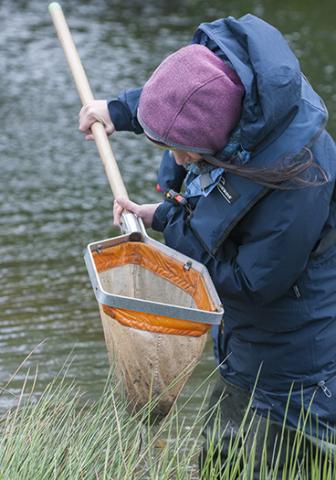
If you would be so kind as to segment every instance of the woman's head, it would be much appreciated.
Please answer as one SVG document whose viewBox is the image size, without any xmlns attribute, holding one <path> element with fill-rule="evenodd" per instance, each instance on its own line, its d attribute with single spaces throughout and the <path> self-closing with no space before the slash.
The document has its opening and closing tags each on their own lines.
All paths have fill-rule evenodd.
<svg viewBox="0 0 336 480">
<path fill-rule="evenodd" d="M 138 114 L 138 119 L 143 128 L 145 133 L 150 139 L 176 149 L 192 153 L 213 155 L 225 145 L 230 137 L 230 133 L 240 120 L 242 100 L 244 93 L 244 88 L 235 72 L 206 47 L 199 45 L 190 45 L 179 50 L 165 59 L 154 72 L 143 88 L 139 103 Z"/>
<path fill-rule="evenodd" d="M 233 69 L 204 46 L 195 44 L 184 47 L 166 58 L 157 68 L 144 86 L 139 102 L 138 119 L 147 137 L 160 146 L 171 149 L 177 164 L 181 165 L 198 162 L 204 157 L 206 161 L 218 166 L 218 160 L 212 157 L 228 143 L 231 132 L 238 124 L 241 116 L 244 88 L 238 76 Z M 305 153 L 298 158 L 289 158 L 282 159 L 272 167 L 256 168 L 252 166 L 236 164 L 234 155 L 222 162 L 225 170 L 273 188 L 294 188 L 327 182 L 326 173 L 316 164 L 310 151 L 305 149 Z"/>
</svg>

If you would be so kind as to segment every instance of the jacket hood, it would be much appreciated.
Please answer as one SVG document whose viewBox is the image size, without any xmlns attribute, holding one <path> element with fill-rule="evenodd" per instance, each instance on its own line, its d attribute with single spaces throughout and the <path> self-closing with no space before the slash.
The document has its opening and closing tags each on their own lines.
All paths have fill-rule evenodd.
<svg viewBox="0 0 336 480">
<path fill-rule="evenodd" d="M 264 145 L 279 137 L 284 130 L 289 126 L 299 111 L 302 100 L 302 84 L 307 83 L 301 73 L 299 61 L 289 47 L 287 42 L 279 31 L 264 21 L 253 15 L 249 14 L 237 19 L 229 17 L 212 22 L 201 24 L 195 34 L 193 42 L 205 45 L 224 60 L 228 60 L 239 76 L 245 88 L 245 95 L 243 105 L 243 111 L 240 124 L 241 132 L 241 143 L 244 149 L 249 150 L 259 149 Z M 306 139 L 313 138 L 325 123 L 327 118 L 327 112 L 319 99 L 320 111 L 310 126 L 310 131 L 306 133 Z M 310 86 L 311 93 L 317 96 Z"/>
</svg>

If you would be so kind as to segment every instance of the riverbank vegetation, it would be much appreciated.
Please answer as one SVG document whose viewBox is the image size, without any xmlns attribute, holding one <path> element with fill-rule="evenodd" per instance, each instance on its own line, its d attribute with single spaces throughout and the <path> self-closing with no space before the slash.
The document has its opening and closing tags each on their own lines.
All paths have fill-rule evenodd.
<svg viewBox="0 0 336 480">
<path fill-rule="evenodd" d="M 198 478 L 198 457 L 202 441 L 201 433 L 206 413 L 205 403 L 195 412 L 193 425 L 186 425 L 183 413 L 183 405 L 175 408 L 169 417 L 158 426 L 153 426 L 149 423 L 151 404 L 134 416 L 129 415 L 126 402 L 118 394 L 119 388 L 109 379 L 100 400 L 85 402 L 81 393 L 75 384 L 68 384 L 65 378 L 56 378 L 37 399 L 34 394 L 34 387 L 24 385 L 16 408 L 2 415 L 0 425 L 0 478 L 8 480 L 85 480 L 126 480 L 130 479 L 169 480 L 193 480 Z M 246 433 L 252 427 L 253 415 L 251 420 L 247 415 L 240 435 L 231 443 L 228 455 L 230 462 L 218 477 L 219 465 L 209 460 L 206 464 L 209 480 L 220 478 L 226 480 L 237 478 L 249 480 L 254 478 L 256 442 L 246 441 Z M 282 479 L 335 479 L 332 469 L 336 459 L 331 455 L 323 459 L 317 454 L 309 465 L 301 464 L 296 460 L 303 434 L 297 432 L 294 448 L 287 452 L 286 470 Z M 266 449 L 261 471 L 263 480 L 277 478 L 277 456 L 275 451 L 271 470 L 266 465 Z"/>
</svg>

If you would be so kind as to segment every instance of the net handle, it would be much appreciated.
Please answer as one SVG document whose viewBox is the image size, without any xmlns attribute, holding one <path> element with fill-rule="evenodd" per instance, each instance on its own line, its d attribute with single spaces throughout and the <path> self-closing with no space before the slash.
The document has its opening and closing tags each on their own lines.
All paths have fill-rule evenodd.
<svg viewBox="0 0 336 480">
<path fill-rule="evenodd" d="M 49 10 L 60 42 L 62 46 L 79 95 L 82 103 L 84 105 L 90 102 L 94 99 L 87 77 L 79 56 L 60 4 L 53 2 L 49 6 Z M 104 166 L 107 178 L 115 198 L 119 196 L 128 198 L 128 194 L 121 175 L 103 124 L 99 122 L 95 122 L 91 127 L 92 134 L 96 143 L 98 151 Z"/>
</svg>

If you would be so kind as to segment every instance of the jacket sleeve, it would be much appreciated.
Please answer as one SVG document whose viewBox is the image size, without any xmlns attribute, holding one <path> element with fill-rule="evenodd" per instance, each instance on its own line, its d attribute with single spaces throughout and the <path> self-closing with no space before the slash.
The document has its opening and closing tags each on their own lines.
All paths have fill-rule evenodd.
<svg viewBox="0 0 336 480">
<path fill-rule="evenodd" d="M 175 191 L 180 192 L 182 185 L 187 173 L 186 169 L 183 166 L 177 165 L 170 150 L 165 150 L 163 155 L 161 161 L 158 174 L 158 182 L 161 192 L 166 192 L 171 189 Z"/>
<path fill-rule="evenodd" d="M 117 131 L 130 131 L 139 134 L 143 133 L 143 130 L 137 119 L 137 110 L 142 89 L 142 88 L 123 90 L 116 100 L 112 100 L 108 102 L 108 108 L 111 119 Z"/>
<path fill-rule="evenodd" d="M 183 209 L 165 202 L 157 209 L 154 219 L 153 228 L 163 231 L 167 245 L 201 262 L 207 267 L 222 300 L 247 301 L 259 304 L 267 304 L 286 293 L 306 267 L 310 255 L 320 237 L 324 225 L 328 217 L 333 184 L 331 183 L 321 186 L 310 187 L 289 191 L 275 190 L 255 205 L 233 232 L 223 243 L 215 257 L 211 256 L 202 246 L 201 239 L 197 238 L 188 223 L 186 215 Z M 206 228 L 206 219 L 204 219 L 204 228 Z"/>
</svg>

